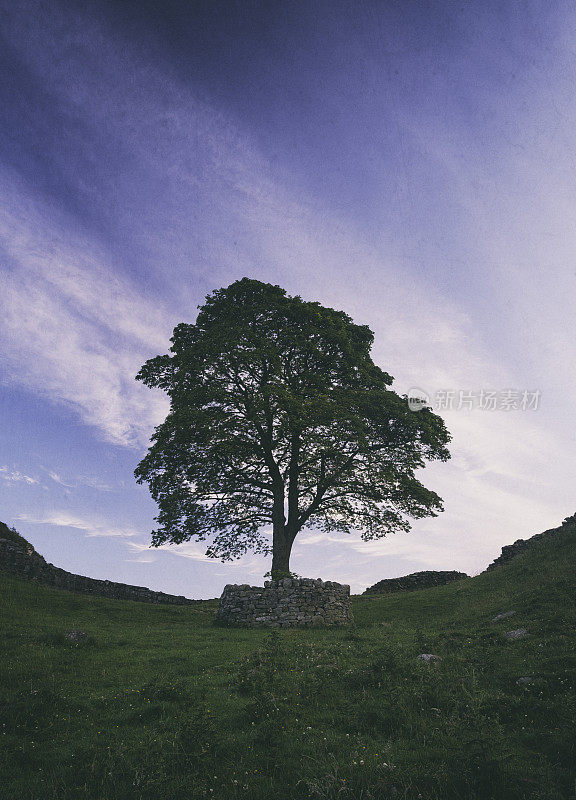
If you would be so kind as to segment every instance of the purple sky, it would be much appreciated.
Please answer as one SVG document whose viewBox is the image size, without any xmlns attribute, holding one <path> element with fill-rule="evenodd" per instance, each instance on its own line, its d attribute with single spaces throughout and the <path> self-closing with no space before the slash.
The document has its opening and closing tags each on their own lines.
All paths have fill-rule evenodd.
<svg viewBox="0 0 576 800">
<path fill-rule="evenodd" d="M 0 0 L 0 270 L 0 519 L 17 528 L 48 560 L 68 570 L 195 597 L 217 597 L 227 582 L 261 583 L 269 561 L 253 555 L 227 564 L 205 558 L 202 542 L 149 550 L 156 506 L 132 476 L 155 426 L 165 418 L 167 400 L 133 379 L 145 359 L 167 351 L 173 326 L 193 320 L 207 293 L 244 276 L 279 284 L 291 293 L 343 310 L 375 331 L 374 360 L 395 378 L 395 391 L 425 390 L 453 434 L 452 461 L 426 468 L 421 480 L 445 499 L 445 513 L 376 543 L 306 531 L 296 540 L 291 568 L 302 575 L 348 582 L 356 592 L 382 578 L 424 569 L 483 570 L 503 545 L 556 525 L 575 510 L 573 399 L 576 393 L 574 307 L 576 290 L 576 10 L 570 2 L 232 2 L 12 3 Z M 480 408 L 482 390 L 495 392 L 496 409 Z M 439 409 L 445 391 L 454 392 L 451 408 Z M 522 391 L 529 391 L 534 408 L 522 409 Z"/>
</svg>

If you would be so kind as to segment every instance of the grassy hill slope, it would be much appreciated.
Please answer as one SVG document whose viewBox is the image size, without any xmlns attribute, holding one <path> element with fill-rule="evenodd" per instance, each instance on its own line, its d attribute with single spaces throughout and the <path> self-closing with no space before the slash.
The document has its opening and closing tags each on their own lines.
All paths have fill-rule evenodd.
<svg viewBox="0 0 576 800">
<path fill-rule="evenodd" d="M 0 787 L 11 800 L 30 799 L 159 800 L 305 798 L 375 798 L 557 800 L 575 797 L 576 643 L 576 525 L 570 523 L 499 569 L 441 587 L 404 594 L 353 598 L 356 625 L 348 629 L 236 630 L 213 627 L 216 600 L 189 607 L 158 606 L 75 595 L 2 575 L 0 676 Z M 79 627 L 89 636 L 74 644 L 64 634 Z M 523 627 L 530 635 L 510 642 L 503 633 Z M 419 653 L 434 653 L 442 659 L 431 666 L 417 660 Z M 492 617 L 511 610 L 515 615 L 495 623 Z"/>
<path fill-rule="evenodd" d="M 13 528 L 9 528 L 5 523 L 0 521 L 0 538 L 5 539 L 23 548 L 29 553 L 34 552 L 33 546 Z"/>
</svg>

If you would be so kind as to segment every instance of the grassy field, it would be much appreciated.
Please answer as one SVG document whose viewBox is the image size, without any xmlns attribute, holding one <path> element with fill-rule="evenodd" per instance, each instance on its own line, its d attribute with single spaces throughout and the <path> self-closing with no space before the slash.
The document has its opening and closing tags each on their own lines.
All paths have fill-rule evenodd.
<svg viewBox="0 0 576 800">
<path fill-rule="evenodd" d="M 2 574 L 0 676 L 0 797 L 10 800 L 117 800 L 337 798 L 484 799 L 539 798 L 549 800 L 576 798 L 576 576 L 576 526 L 572 525 L 495 571 L 442 587 L 386 597 L 353 597 L 355 624 L 351 628 L 267 631 L 222 629 L 212 625 L 217 600 L 190 607 L 158 606 L 88 597 L 42 587 Z M 70 643 L 63 634 L 78 627 L 89 633 L 85 642 Z M 503 632 L 526 627 L 529 637 L 507 642 Z M 430 666 L 416 660 L 419 653 L 436 653 L 442 660 Z M 514 609 L 515 616 L 493 623 L 494 615 Z"/>
</svg>

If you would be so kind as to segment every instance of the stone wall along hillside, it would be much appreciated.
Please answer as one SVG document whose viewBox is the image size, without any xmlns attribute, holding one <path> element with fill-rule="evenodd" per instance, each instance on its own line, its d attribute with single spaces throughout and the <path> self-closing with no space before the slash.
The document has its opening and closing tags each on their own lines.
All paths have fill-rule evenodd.
<svg viewBox="0 0 576 800">
<path fill-rule="evenodd" d="M 502 546 L 501 555 L 494 560 L 487 568 L 485 573 L 510 562 L 513 558 L 531 548 L 538 541 L 556 536 L 561 532 L 565 532 L 576 528 L 576 514 L 564 519 L 562 525 L 557 528 L 548 530 L 533 536 L 526 540 L 520 539 L 510 545 Z"/>
<path fill-rule="evenodd" d="M 443 585 L 452 581 L 462 579 L 468 577 L 465 573 L 454 571 L 421 571 L 397 578 L 384 579 L 365 590 L 364 594 L 386 594 L 404 591 L 411 591 Z"/>
<path fill-rule="evenodd" d="M 152 603 L 165 603 L 181 605 L 200 602 L 180 596 L 175 596 L 151 590 L 147 588 L 91 578 L 70 573 L 47 562 L 24 540 L 25 544 L 21 545 L 15 541 L 0 538 L 0 568 L 22 578 L 29 579 L 48 586 L 78 592 L 118 599 Z"/>
</svg>

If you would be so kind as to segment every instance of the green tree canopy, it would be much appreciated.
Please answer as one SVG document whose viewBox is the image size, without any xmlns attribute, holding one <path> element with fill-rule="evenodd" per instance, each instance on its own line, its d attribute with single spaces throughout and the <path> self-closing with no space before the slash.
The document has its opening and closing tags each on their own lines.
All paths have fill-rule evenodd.
<svg viewBox="0 0 576 800">
<path fill-rule="evenodd" d="M 245 278 L 209 295 L 194 324 L 179 324 L 174 331 L 170 353 L 146 361 L 136 378 L 168 392 L 172 406 L 166 419 L 155 431 L 150 449 L 135 471 L 138 482 L 147 481 L 159 508 L 158 527 L 152 534 L 152 545 L 210 539 L 207 555 L 229 561 L 251 550 L 272 556 L 272 578 L 288 574 L 291 548 L 297 533 L 308 526 L 325 531 L 359 531 L 364 540 L 379 538 L 393 531 L 410 529 L 408 518 L 435 516 L 442 508 L 442 499 L 415 478 L 415 470 L 431 459 L 447 460 L 450 437 L 441 418 L 427 408 L 411 412 L 406 399 L 390 389 L 393 379 L 370 359 L 374 335 L 368 327 L 354 324 L 346 313 L 288 295 L 280 287 Z M 262 530 L 272 524 L 272 541 Z"/>
</svg>

